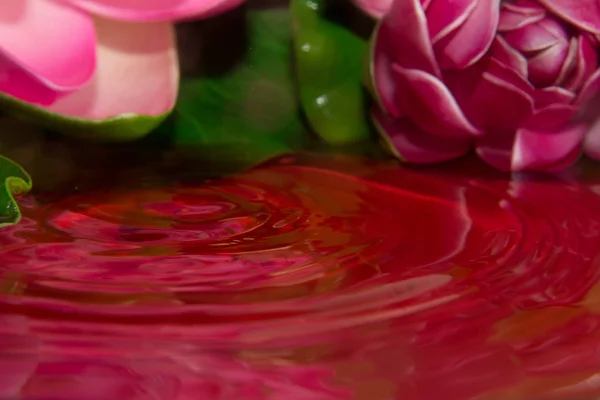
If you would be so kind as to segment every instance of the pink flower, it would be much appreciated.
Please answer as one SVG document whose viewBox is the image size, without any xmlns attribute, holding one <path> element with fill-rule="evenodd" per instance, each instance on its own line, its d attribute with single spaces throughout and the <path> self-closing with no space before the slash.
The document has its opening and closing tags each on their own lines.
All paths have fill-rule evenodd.
<svg viewBox="0 0 600 400">
<path fill-rule="evenodd" d="M 27 103 L 39 107 L 42 115 L 53 113 L 76 119 L 98 120 L 134 114 L 160 117 L 174 106 L 178 85 L 178 67 L 172 21 L 184 18 L 203 18 L 225 11 L 239 4 L 243 0 L 1 0 L 0 6 L 0 92 L 6 95 L 3 100 L 19 99 L 22 107 L 27 108 Z"/>
<path fill-rule="evenodd" d="M 598 42 L 595 35 L 600 24 L 600 9 L 595 0 L 584 13 L 575 5 L 582 2 L 521 0 L 502 3 L 498 0 L 396 0 L 392 4 L 375 35 L 371 69 L 374 87 L 381 104 L 373 113 L 376 124 L 391 148 L 399 157 L 409 162 L 422 163 L 443 161 L 457 157 L 475 147 L 477 154 L 490 165 L 503 170 L 551 170 L 565 168 L 578 158 L 587 126 L 573 121 L 576 110 L 596 90 L 600 76 L 598 69 Z"/>
</svg>

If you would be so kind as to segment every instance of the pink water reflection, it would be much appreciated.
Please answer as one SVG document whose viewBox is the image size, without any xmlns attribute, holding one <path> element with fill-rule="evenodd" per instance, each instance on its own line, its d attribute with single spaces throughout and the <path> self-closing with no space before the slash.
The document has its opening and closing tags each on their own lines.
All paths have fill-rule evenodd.
<svg viewBox="0 0 600 400">
<path fill-rule="evenodd" d="M 468 159 L 443 168 L 412 169 L 356 159 L 299 155 L 279 158 L 257 168 L 226 179 L 154 188 L 127 188 L 86 193 L 48 204 L 33 198 L 23 199 L 24 219 L 20 225 L 0 231 L 0 337 L 0 399 L 252 399 L 485 400 L 590 399 L 600 394 L 599 322 L 600 178 L 585 170 L 574 169 L 557 178 L 502 175 Z"/>
</svg>

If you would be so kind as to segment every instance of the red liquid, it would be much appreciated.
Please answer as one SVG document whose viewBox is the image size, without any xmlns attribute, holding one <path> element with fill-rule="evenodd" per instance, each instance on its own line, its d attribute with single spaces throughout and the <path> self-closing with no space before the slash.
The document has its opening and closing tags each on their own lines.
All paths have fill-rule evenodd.
<svg viewBox="0 0 600 400">
<path fill-rule="evenodd" d="M 510 178 L 469 160 L 441 169 L 417 170 L 359 160 L 305 156 L 283 157 L 236 176 L 217 180 L 152 188 L 123 188 L 78 195 L 43 206 L 31 198 L 23 199 L 24 218 L 20 225 L 0 230 L 0 398 L 58 400 L 334 399 L 485 400 L 591 399 L 600 394 L 600 285 L 600 180 L 573 170 L 561 178 Z"/>
</svg>

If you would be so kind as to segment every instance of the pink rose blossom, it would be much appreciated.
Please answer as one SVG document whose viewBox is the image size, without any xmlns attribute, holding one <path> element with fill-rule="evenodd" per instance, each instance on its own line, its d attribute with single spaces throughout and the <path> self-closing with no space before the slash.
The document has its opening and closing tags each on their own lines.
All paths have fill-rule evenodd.
<svg viewBox="0 0 600 400">
<path fill-rule="evenodd" d="M 380 104 L 373 112 L 374 121 L 393 152 L 408 162 L 421 163 L 445 161 L 462 155 L 474 148 L 479 156 L 490 165 L 503 170 L 553 170 L 565 168 L 578 158 L 588 126 L 574 118 L 579 107 L 597 91 L 599 80 L 597 34 L 600 30 L 600 7 L 596 1 L 541 1 L 523 0 L 502 2 L 498 0 L 394 0 L 387 10 L 368 1 L 360 4 L 372 15 L 378 15 L 378 8 L 384 16 L 374 37 L 371 70 L 374 88 Z M 593 147 L 593 140 L 587 139 L 587 148 Z"/>
</svg>

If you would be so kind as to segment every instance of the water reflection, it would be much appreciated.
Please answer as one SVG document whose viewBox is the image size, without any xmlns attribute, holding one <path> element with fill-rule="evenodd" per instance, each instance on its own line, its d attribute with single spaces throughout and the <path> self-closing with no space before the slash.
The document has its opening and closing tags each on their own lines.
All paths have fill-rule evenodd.
<svg viewBox="0 0 600 400">
<path fill-rule="evenodd" d="M 292 154 L 231 177 L 157 187 L 127 187 L 80 194 L 49 203 L 32 197 L 23 199 L 24 219 L 20 225 L 0 231 L 0 398 L 57 400 L 84 399 L 366 399 L 370 400 L 585 399 L 600 395 L 599 312 L 600 196 L 596 193 L 600 178 L 574 170 L 559 178 L 512 177 L 490 171 L 471 159 L 443 168 L 410 169 L 352 158 Z"/>
</svg>

